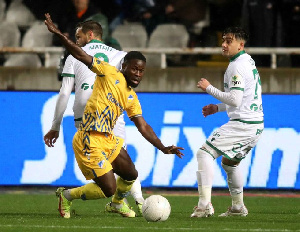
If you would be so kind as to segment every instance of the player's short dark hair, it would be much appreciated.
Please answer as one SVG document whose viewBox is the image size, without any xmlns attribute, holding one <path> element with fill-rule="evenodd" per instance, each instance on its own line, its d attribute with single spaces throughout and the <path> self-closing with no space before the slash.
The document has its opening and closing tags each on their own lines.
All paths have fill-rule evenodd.
<svg viewBox="0 0 300 232">
<path fill-rule="evenodd" d="M 88 21 L 81 22 L 76 25 L 76 31 L 78 28 L 82 28 L 81 29 L 84 34 L 88 32 L 88 31 L 92 31 L 96 37 L 101 37 L 102 39 L 103 31 L 102 27 L 98 22 L 91 20 L 86 20 Z"/>
<path fill-rule="evenodd" d="M 130 60 L 135 59 L 141 60 L 145 62 L 146 62 L 146 58 L 145 57 L 141 52 L 137 51 L 131 51 L 127 53 L 124 58 L 124 62 L 126 62 Z"/>
<path fill-rule="evenodd" d="M 248 42 L 249 36 L 248 34 L 243 28 L 239 27 L 230 27 L 226 28 L 223 32 L 223 36 L 227 34 L 231 34 L 237 39 L 244 40 L 246 44 L 247 40 Z"/>
</svg>

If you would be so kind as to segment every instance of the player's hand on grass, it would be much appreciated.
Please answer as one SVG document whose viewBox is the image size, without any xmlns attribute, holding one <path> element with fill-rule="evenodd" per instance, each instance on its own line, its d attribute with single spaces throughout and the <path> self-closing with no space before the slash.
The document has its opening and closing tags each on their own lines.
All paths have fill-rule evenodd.
<svg viewBox="0 0 300 232">
<path fill-rule="evenodd" d="M 44 136 L 44 141 L 47 146 L 50 147 L 54 147 L 54 145 L 56 141 L 59 136 L 59 131 L 51 130 Z"/>
<path fill-rule="evenodd" d="M 218 106 L 214 104 L 211 104 L 207 105 L 202 108 L 202 113 L 204 117 L 205 117 L 209 115 L 211 115 L 217 112 L 218 112 Z"/>
<path fill-rule="evenodd" d="M 171 146 L 166 147 L 161 151 L 165 154 L 176 154 L 176 156 L 179 156 L 177 157 L 182 158 L 182 156 L 184 156 L 183 152 L 182 154 L 180 150 L 184 150 L 184 148 L 180 147 L 178 147 L 173 145 Z"/>
</svg>

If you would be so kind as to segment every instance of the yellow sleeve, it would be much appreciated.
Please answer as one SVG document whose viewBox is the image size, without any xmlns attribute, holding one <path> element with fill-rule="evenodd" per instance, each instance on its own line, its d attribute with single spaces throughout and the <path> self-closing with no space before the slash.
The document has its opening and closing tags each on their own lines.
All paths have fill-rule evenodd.
<svg viewBox="0 0 300 232">
<path fill-rule="evenodd" d="M 128 97 L 129 105 L 126 109 L 126 112 L 129 118 L 131 119 L 133 117 L 141 116 L 142 114 L 142 109 L 140 103 L 136 94 L 134 93 L 132 94 Z"/>
<path fill-rule="evenodd" d="M 100 76 L 104 76 L 106 72 L 106 71 L 109 67 L 113 67 L 111 66 L 107 63 L 105 61 L 101 61 L 101 60 L 95 57 L 93 57 L 93 61 L 91 66 L 90 69 L 92 71 L 98 75 Z"/>
</svg>

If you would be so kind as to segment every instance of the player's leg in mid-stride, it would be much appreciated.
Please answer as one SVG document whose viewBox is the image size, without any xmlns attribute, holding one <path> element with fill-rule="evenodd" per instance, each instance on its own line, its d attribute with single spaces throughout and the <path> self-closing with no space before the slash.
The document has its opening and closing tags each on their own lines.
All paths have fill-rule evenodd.
<svg viewBox="0 0 300 232">
<path fill-rule="evenodd" d="M 117 186 L 116 191 L 112 198 L 112 201 L 107 204 L 105 208 L 106 213 L 107 212 L 114 213 L 118 213 L 124 216 L 126 216 L 128 209 L 127 210 L 128 206 L 124 201 L 124 197 L 125 198 L 129 195 L 136 178 L 137 178 L 137 172 L 133 163 L 131 159 L 126 150 L 122 148 L 119 155 L 118 156 L 112 163 L 113 168 L 114 172 L 118 175 L 117 180 Z M 123 212 L 124 209 L 127 212 Z M 130 206 L 129 209 L 131 209 Z"/>
<path fill-rule="evenodd" d="M 219 217 L 236 216 L 248 216 L 248 211 L 243 200 L 243 173 L 239 166 L 239 164 L 256 144 L 260 136 L 258 132 L 263 130 L 263 125 L 258 124 L 256 125 L 231 121 L 222 126 L 209 137 L 197 153 L 198 168 L 197 175 L 199 198 L 198 204 L 191 215 L 191 217 L 208 217 L 213 215 L 214 211 L 211 202 L 211 196 L 214 173 L 214 160 L 220 156 L 222 156 L 222 161 L 221 163 L 222 167 L 226 173 L 228 186 L 232 201 L 232 204 L 225 213 L 220 214 Z M 245 132 L 242 135 L 240 132 L 241 130 Z"/>
<path fill-rule="evenodd" d="M 144 197 L 143 199 L 141 184 L 139 178 L 137 178 L 133 184 L 130 190 L 130 194 L 133 198 L 136 204 L 137 208 L 137 216 L 142 216 L 142 206 L 144 202 Z M 122 114 L 118 119 L 115 126 L 114 127 L 113 131 L 116 136 L 121 138 L 124 139 L 123 148 L 127 151 L 126 137 L 125 124 L 124 118 L 124 114 Z M 125 198 L 126 205 L 127 204 L 129 204 L 127 200 L 127 198 Z M 110 212 L 110 210 L 108 206 L 106 210 L 108 212 Z M 115 174 L 116 178 L 118 178 L 118 176 L 119 175 Z"/>
<path fill-rule="evenodd" d="M 225 157 L 222 157 L 222 162 L 221 164 L 227 175 L 227 181 L 229 189 L 230 194 L 232 199 L 232 206 L 230 206 L 226 212 L 219 215 L 219 217 L 238 216 L 246 216 L 248 215 L 248 211 L 245 205 L 244 206 L 243 195 L 243 176 L 239 166 L 239 162 L 237 162 L 230 160 Z"/>
<path fill-rule="evenodd" d="M 139 179 L 138 177 L 132 186 L 130 190 L 130 193 L 131 195 L 134 199 L 137 207 L 138 213 L 137 215 L 140 216 L 142 216 L 142 206 L 144 202 L 144 199 L 142 194 L 141 183 Z"/>
<path fill-rule="evenodd" d="M 212 186 L 214 174 L 214 168 L 213 163 L 215 158 L 210 153 L 209 151 L 203 148 L 200 148 L 197 153 L 198 166 L 198 170 L 196 173 L 197 180 L 198 184 L 198 190 L 199 196 L 198 205 L 194 207 L 194 210 L 190 217 L 209 217 L 214 215 L 214 209 L 212 204 L 211 203 L 211 198 Z"/>
<path fill-rule="evenodd" d="M 61 187 L 57 189 L 56 194 L 59 201 L 59 205 L 58 209 L 62 217 L 66 218 L 70 218 L 71 207 L 73 199 L 92 200 L 110 197 L 117 191 L 119 196 L 114 200 L 116 204 L 115 207 L 120 214 L 125 217 L 135 217 L 135 212 L 132 210 L 123 202 L 124 198 L 128 193 L 137 176 L 137 172 L 133 164 L 125 168 L 126 175 L 121 175 L 121 178 L 116 182 L 112 164 L 115 159 L 116 161 L 119 154 L 122 154 L 121 150 L 125 150 L 122 147 L 123 139 L 118 138 L 113 135 L 91 131 L 91 132 L 78 131 L 75 135 L 73 141 L 73 147 L 76 159 L 79 167 L 87 180 L 93 179 L 94 183 L 89 183 L 78 188 L 66 189 Z"/>
</svg>

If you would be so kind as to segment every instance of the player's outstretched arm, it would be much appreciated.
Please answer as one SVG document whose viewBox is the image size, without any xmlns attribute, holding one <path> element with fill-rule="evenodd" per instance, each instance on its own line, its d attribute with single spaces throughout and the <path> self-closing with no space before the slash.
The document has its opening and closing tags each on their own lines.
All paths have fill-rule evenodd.
<svg viewBox="0 0 300 232">
<path fill-rule="evenodd" d="M 60 126 L 63 118 L 63 116 L 66 110 L 70 96 L 72 92 L 73 87 L 75 82 L 74 77 L 65 77 L 67 76 L 63 77 L 61 88 L 57 100 L 54 113 L 51 129 L 55 131 L 59 131 L 60 130 Z"/>
<path fill-rule="evenodd" d="M 51 17 L 49 13 L 46 13 L 45 16 L 45 24 L 50 32 L 54 34 L 59 37 L 62 43 L 69 52 L 78 60 L 79 60 L 89 67 L 90 67 L 92 63 L 93 57 L 84 52 L 82 49 L 73 42 L 59 30 L 56 26 L 52 21 Z"/>
<path fill-rule="evenodd" d="M 180 150 L 184 150 L 184 148 L 175 146 L 174 145 L 166 147 L 163 145 L 161 141 L 157 136 L 150 125 L 146 122 L 142 116 L 138 117 L 132 118 L 132 120 L 135 124 L 139 131 L 145 139 L 146 139 L 157 148 L 163 152 L 165 154 L 175 154 L 180 158 L 182 158 L 183 155 Z"/>
</svg>

